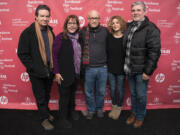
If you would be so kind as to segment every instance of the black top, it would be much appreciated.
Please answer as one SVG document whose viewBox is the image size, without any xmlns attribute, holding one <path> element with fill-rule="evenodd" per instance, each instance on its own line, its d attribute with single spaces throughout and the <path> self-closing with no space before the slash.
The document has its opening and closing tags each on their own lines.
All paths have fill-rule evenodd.
<svg viewBox="0 0 180 135">
<path fill-rule="evenodd" d="M 123 47 L 123 37 L 119 38 L 114 38 L 112 34 L 109 34 L 107 40 L 107 58 L 108 66 L 108 70 L 110 73 L 119 74 L 124 74 L 124 63 L 125 53 Z"/>
</svg>

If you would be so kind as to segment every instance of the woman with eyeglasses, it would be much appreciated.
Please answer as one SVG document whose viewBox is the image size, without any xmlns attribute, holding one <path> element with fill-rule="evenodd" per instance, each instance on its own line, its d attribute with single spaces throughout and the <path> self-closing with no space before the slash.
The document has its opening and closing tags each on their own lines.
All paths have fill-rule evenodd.
<svg viewBox="0 0 180 135">
<path fill-rule="evenodd" d="M 81 47 L 79 35 L 80 24 L 77 16 L 75 15 L 69 15 L 66 19 L 64 24 L 64 28 L 63 32 L 58 34 L 55 39 L 53 45 L 53 61 L 55 77 L 55 80 L 58 84 L 60 96 L 59 104 L 60 120 L 60 127 L 65 128 L 71 128 L 72 124 L 69 120 L 71 117 L 74 121 L 79 119 L 79 115 L 77 111 L 75 111 L 75 93 L 80 75 L 81 52 Z"/>
</svg>

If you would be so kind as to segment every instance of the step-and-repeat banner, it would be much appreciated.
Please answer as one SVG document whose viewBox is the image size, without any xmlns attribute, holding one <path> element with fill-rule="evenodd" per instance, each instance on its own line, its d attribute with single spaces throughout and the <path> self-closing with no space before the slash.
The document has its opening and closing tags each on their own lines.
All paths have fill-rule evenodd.
<svg viewBox="0 0 180 135">
<path fill-rule="evenodd" d="M 0 108 L 19 109 L 37 109 L 31 87 L 28 75 L 26 72 L 24 67 L 19 60 L 17 56 L 17 47 L 20 33 L 33 22 L 35 18 L 34 14 L 36 7 L 40 4 L 47 4 L 51 9 L 51 13 L 50 24 L 53 28 L 56 35 L 62 31 L 65 18 L 72 13 L 79 17 L 81 27 L 87 25 L 87 15 L 88 11 L 95 9 L 100 12 L 101 20 L 101 25 L 107 26 L 107 23 L 111 16 L 116 15 L 120 15 L 128 21 L 131 21 L 131 16 L 130 9 L 131 3 L 136 0 L 0 0 Z M 152 21 L 161 29 L 161 41 L 162 45 L 161 52 L 162 54 L 159 61 L 157 70 L 155 72 L 152 76 L 148 88 L 148 102 L 147 107 L 148 109 L 167 108 L 180 108 L 180 0 L 174 0 L 168 1 L 160 0 L 146 0 L 145 3 L 147 7 L 147 15 L 151 21 Z M 86 109 L 83 85 L 79 85 L 78 90 L 76 93 L 76 109 L 82 110 Z M 50 108 L 55 110 L 58 109 L 58 102 L 59 96 L 56 83 L 54 83 L 52 88 L 50 104 Z M 126 79 L 124 109 L 129 109 L 131 104 L 129 88 L 127 80 Z M 105 100 L 105 109 L 107 110 L 111 108 L 111 99 L 109 95 L 109 87 L 107 84 L 107 88 Z"/>
</svg>

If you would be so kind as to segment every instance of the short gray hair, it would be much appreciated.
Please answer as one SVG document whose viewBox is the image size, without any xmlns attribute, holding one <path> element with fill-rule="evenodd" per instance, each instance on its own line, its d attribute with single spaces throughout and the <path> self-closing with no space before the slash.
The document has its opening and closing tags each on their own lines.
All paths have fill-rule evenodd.
<svg viewBox="0 0 180 135">
<path fill-rule="evenodd" d="M 140 1 L 135 1 L 137 2 L 132 3 L 131 8 L 132 10 L 133 7 L 137 5 L 141 5 L 142 6 L 144 11 L 146 11 L 146 6 L 144 2 Z"/>
</svg>

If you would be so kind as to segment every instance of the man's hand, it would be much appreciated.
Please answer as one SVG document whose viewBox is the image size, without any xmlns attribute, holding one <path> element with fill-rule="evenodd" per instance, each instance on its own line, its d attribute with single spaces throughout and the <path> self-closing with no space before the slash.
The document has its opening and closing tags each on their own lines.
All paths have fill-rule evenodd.
<svg viewBox="0 0 180 135">
<path fill-rule="evenodd" d="M 150 78 L 150 76 L 144 73 L 143 72 L 142 79 L 145 80 L 149 80 Z"/>
</svg>

